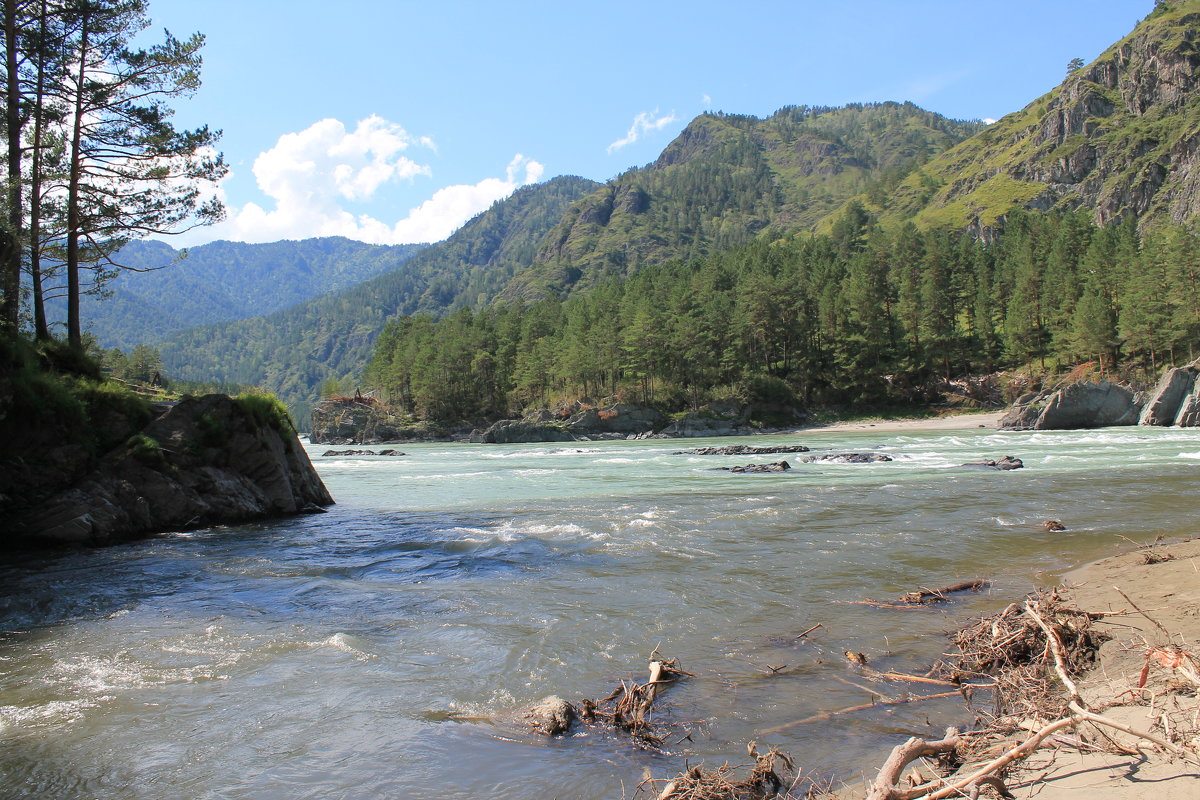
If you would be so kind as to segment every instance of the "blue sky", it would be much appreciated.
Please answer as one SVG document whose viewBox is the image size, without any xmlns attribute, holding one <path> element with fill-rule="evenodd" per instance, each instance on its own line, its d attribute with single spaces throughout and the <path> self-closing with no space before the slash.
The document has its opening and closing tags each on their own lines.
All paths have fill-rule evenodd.
<svg viewBox="0 0 1200 800">
<path fill-rule="evenodd" d="M 230 212 L 227 223 L 173 239 L 172 245 L 193 245 L 219 238 L 262 242 L 333 234 L 382 243 L 437 240 L 523 183 L 572 173 L 601 181 L 651 160 L 695 116 L 709 109 L 764 116 L 784 105 L 906 100 L 954 118 L 995 119 L 1017 110 L 1060 82 L 1072 57 L 1091 61 L 1153 8 L 1153 0 L 1007 0 L 1001 2 L 882 0 L 836 3 L 796 0 L 589 2 L 344 0 L 336 6 L 325 0 L 150 0 L 153 36 L 164 27 L 180 37 L 199 30 L 207 36 L 202 90 L 175 105 L 180 126 L 206 124 L 224 131 L 221 147 L 233 170 L 220 188 Z"/>
</svg>

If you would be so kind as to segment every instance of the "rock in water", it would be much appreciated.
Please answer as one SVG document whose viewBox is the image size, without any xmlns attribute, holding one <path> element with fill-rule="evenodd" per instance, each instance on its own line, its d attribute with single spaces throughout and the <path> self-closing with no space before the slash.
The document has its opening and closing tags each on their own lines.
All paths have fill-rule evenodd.
<svg viewBox="0 0 1200 800">
<path fill-rule="evenodd" d="M 1045 430 L 1084 429 L 1137 424 L 1140 407 L 1132 391 L 1105 381 L 1095 383 L 1081 382 L 1023 397 L 1016 401 L 1008 413 L 1001 419 L 998 427 L 1002 430 Z"/>
<path fill-rule="evenodd" d="M 767 464 L 751 464 L 743 466 L 725 467 L 719 467 L 718 470 L 723 470 L 730 471 L 734 473 L 757 473 L 780 472 L 791 470 L 790 464 L 786 461 L 781 461 Z"/>
<path fill-rule="evenodd" d="M 1179 423 L 1175 421 L 1181 416 L 1185 403 L 1191 406 L 1191 402 L 1197 382 L 1196 378 L 1200 370 L 1195 366 L 1190 365 L 1185 367 L 1171 369 L 1164 374 L 1142 410 L 1138 423 L 1139 425 L 1168 426 Z M 1186 416 L 1190 418 L 1190 410 Z"/>
<path fill-rule="evenodd" d="M 804 459 L 805 463 L 821 462 L 826 463 L 847 463 L 856 464 L 889 462 L 893 460 L 889 455 L 877 453 L 847 453 L 835 455 L 829 454 L 819 456 L 811 456 Z"/>
<path fill-rule="evenodd" d="M 997 460 L 986 459 L 982 461 L 963 464 L 964 467 L 973 467 L 994 469 L 1004 471 L 1020 469 L 1025 468 L 1021 459 L 1007 455 Z"/>
<path fill-rule="evenodd" d="M 525 716 L 537 731 L 550 736 L 560 735 L 567 732 L 578 715 L 576 709 L 573 705 L 557 695 L 551 695 L 540 700 L 527 711 Z"/>
<path fill-rule="evenodd" d="M 673 455 L 756 455 L 809 452 L 809 448 L 802 445 L 768 446 L 735 445 L 716 447 L 704 447 L 674 452 Z"/>
<path fill-rule="evenodd" d="M 14 531 L 18 539 L 34 545 L 78 544 L 101 545 L 142 537 L 158 532 L 248 521 L 303 512 L 308 508 L 334 503 L 288 423 L 261 420 L 241 400 L 214 394 L 183 400 L 100 460 L 98 466 L 75 483 L 17 518 Z"/>
</svg>

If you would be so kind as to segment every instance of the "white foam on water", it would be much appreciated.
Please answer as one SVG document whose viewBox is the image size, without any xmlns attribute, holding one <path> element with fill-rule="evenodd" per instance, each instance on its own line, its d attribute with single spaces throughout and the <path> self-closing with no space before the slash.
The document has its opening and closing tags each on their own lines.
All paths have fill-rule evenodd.
<svg viewBox="0 0 1200 800">
<path fill-rule="evenodd" d="M 341 631 L 321 641 L 307 643 L 314 648 L 327 647 L 353 656 L 356 660 L 365 662 L 370 660 L 376 656 L 354 647 L 355 638 Z"/>
<path fill-rule="evenodd" d="M 1178 457 L 1182 459 L 1200 459 L 1200 452 L 1183 452 L 1185 453 L 1180 453 Z"/>
<path fill-rule="evenodd" d="M 56 701 L 30 706 L 0 706 L 0 733 L 6 732 L 10 727 L 18 727 L 49 723 L 57 724 L 73 722 L 82 717 L 86 710 L 99 706 L 100 702 L 111 699 L 111 697 L 105 696 L 93 699 L 77 699 L 62 701 Z"/>
<path fill-rule="evenodd" d="M 527 469 L 523 469 L 513 470 L 511 474 L 526 476 L 532 476 L 551 475 L 560 471 L 555 469 L 533 468 L 529 468 Z"/>
</svg>

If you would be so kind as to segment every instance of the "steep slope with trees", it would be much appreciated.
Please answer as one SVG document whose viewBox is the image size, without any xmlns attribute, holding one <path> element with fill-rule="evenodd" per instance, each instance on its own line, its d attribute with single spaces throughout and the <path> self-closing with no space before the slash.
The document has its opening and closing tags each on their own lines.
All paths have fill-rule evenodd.
<svg viewBox="0 0 1200 800">
<path fill-rule="evenodd" d="M 716 113 L 697 116 L 653 164 L 621 174 L 570 210 L 540 248 L 533 268 L 518 276 L 502 295 L 504 299 L 533 299 L 574 286 L 630 274 L 642 266 L 677 258 L 694 258 L 744 245 L 764 231 L 810 230 L 852 196 L 861 192 L 884 193 L 914 168 L 984 127 L 982 123 L 954 121 L 904 102 L 828 108 L 797 106 L 784 108 L 767 118 Z"/>
</svg>

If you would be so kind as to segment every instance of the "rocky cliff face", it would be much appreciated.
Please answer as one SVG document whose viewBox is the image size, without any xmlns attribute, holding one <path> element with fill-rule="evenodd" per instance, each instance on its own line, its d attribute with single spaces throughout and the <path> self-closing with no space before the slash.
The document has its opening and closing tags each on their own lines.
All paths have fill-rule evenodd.
<svg viewBox="0 0 1200 800">
<path fill-rule="evenodd" d="M 916 217 L 919 222 L 985 229 L 999 225 L 1012 208 L 1089 208 L 1100 225 L 1124 218 L 1190 220 L 1200 211 L 1200 135 L 1194 121 L 1200 111 L 1200 1 L 1178 0 L 1155 12 L 1092 63 L 1071 73 L 1058 88 L 937 158 L 923 168 L 923 175 L 905 180 L 887 206 L 885 216 Z"/>
<path fill-rule="evenodd" d="M 10 522 L 10 531 L 20 543 L 32 545 L 103 545 L 165 531 L 239 522 L 316 510 L 334 503 L 291 429 L 260 418 L 242 402 L 221 394 L 182 400 L 129 439 L 127 443 L 104 456 L 93 470 Z"/>
</svg>

